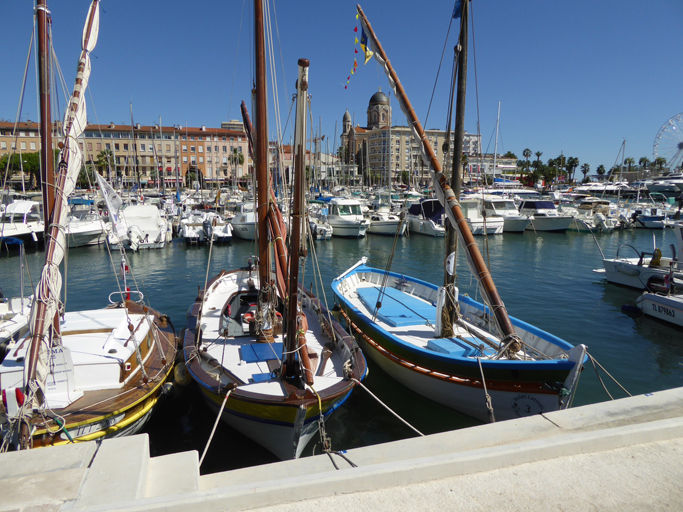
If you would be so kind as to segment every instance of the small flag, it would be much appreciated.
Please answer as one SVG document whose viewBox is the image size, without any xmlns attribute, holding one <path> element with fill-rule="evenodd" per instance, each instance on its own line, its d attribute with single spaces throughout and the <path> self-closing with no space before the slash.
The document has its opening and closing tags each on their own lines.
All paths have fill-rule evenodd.
<svg viewBox="0 0 683 512">
<path fill-rule="evenodd" d="M 353 69 L 352 71 L 351 69 L 351 74 L 354 75 L 355 74 Z"/>
<path fill-rule="evenodd" d="M 356 27 L 358 26 L 354 27 L 354 32 L 357 32 L 357 28 L 359 27 Z"/>
<path fill-rule="evenodd" d="M 343 87 L 346 89 L 347 89 L 348 86 Z"/>
<path fill-rule="evenodd" d="M 361 48 L 365 54 L 365 65 L 372 58 L 373 54 L 368 45 L 368 41 L 367 36 L 364 31 L 364 29 L 362 29 L 362 35 L 360 44 Z"/>
<path fill-rule="evenodd" d="M 356 48 L 354 48 L 355 52 L 356 55 L 358 53 L 358 49 Z"/>
<path fill-rule="evenodd" d="M 461 17 L 462 9 L 462 0 L 456 0 L 453 15 L 453 19 L 458 19 Z"/>
<path fill-rule="evenodd" d="M 356 17 L 357 20 L 359 18 L 359 14 L 357 12 Z"/>
<path fill-rule="evenodd" d="M 355 44 L 358 44 L 359 42 L 358 38 L 356 36 L 355 40 Z"/>
</svg>

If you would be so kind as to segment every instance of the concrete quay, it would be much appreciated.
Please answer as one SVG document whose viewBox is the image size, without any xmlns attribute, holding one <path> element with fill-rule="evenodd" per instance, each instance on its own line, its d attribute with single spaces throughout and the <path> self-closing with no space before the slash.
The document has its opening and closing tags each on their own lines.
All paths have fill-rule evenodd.
<svg viewBox="0 0 683 512">
<path fill-rule="evenodd" d="M 182 511 L 218 511 L 263 510 L 268 512 L 338 510 L 380 511 L 411 510 L 679 510 L 683 508 L 683 387 L 664 391 L 537 416 L 350 450 L 345 455 L 359 467 L 352 468 L 342 457 L 334 456 L 338 471 L 325 455 L 200 476 L 197 451 L 150 458 L 146 435 L 0 455 L 0 511 L 140 511 L 145 510 Z"/>
</svg>

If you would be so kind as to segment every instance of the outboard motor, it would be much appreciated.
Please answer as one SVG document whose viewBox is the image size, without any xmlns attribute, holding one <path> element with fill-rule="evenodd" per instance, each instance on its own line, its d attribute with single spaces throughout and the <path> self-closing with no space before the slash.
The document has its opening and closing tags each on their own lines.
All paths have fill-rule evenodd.
<svg viewBox="0 0 683 512">
<path fill-rule="evenodd" d="M 212 220 L 204 220 L 202 225 L 203 227 L 203 231 L 205 236 L 205 240 L 207 243 L 211 241 L 213 232 L 213 227 L 211 221 Z"/>
</svg>

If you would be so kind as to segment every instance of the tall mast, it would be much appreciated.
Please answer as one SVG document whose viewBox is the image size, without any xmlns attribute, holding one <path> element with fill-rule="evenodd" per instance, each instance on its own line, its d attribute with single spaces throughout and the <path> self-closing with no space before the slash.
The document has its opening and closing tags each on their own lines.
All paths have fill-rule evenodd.
<svg viewBox="0 0 683 512">
<path fill-rule="evenodd" d="M 467 259 L 472 272 L 481 285 L 481 290 L 485 301 L 490 307 L 503 338 L 503 344 L 510 343 L 518 338 L 508 316 L 507 311 L 498 293 L 492 278 L 487 268 L 453 191 L 447 183 L 440 164 L 427 138 L 423 128 L 411 104 L 399 79 L 361 7 L 357 4 L 357 9 L 363 26 L 367 31 L 372 42 L 375 57 L 382 64 L 404 112 L 409 117 L 410 123 L 416 135 L 423 144 L 424 157 L 429 161 L 433 170 L 433 181 L 438 198 L 446 208 L 446 212 L 451 223 L 458 228 L 461 243 L 467 250 Z M 461 153 L 456 146 L 455 165 L 461 165 Z"/>
<path fill-rule="evenodd" d="M 133 141 L 134 158 L 134 162 L 137 182 L 138 188 L 138 193 L 140 193 L 141 189 L 139 169 L 138 155 L 137 148 L 137 140 L 135 131 L 135 127 L 133 119 L 133 113 L 132 102 L 130 103 L 131 125 L 131 129 Z"/>
<path fill-rule="evenodd" d="M 48 30 L 48 26 L 50 22 L 49 13 L 46 4 L 46 0 L 37 0 L 37 12 L 39 51 L 38 55 L 39 69 L 39 90 L 41 146 L 41 166 L 42 172 L 41 181 L 43 201 L 44 221 L 44 229 L 45 237 L 49 236 L 50 225 L 55 201 L 54 186 L 54 156 L 52 146 L 52 131 L 50 85 L 50 68 Z"/>
<path fill-rule="evenodd" d="M 455 50 L 459 52 L 458 59 L 456 103 L 456 113 L 452 164 L 451 186 L 458 202 L 460 198 L 461 187 L 462 153 L 463 147 L 466 89 L 468 45 L 468 8 L 469 2 L 465 0 L 462 4 L 460 32 L 458 46 Z M 447 293 L 445 306 L 443 312 L 445 318 L 442 324 L 444 328 L 443 337 L 453 336 L 452 325 L 450 319 L 454 317 L 455 312 L 454 293 Z M 457 249 L 457 240 L 456 227 L 449 223 L 446 227 L 446 255 L 453 258 L 453 268 L 455 268 Z M 444 273 L 444 285 L 452 292 L 455 285 L 455 272 L 450 274 L 448 267 Z"/>
<path fill-rule="evenodd" d="M 498 107 L 496 127 L 496 131 L 494 147 L 493 170 L 492 176 L 493 181 L 492 186 L 496 187 L 495 186 L 496 162 L 497 164 L 497 150 L 498 142 L 499 128 L 500 106 L 500 102 L 499 100 Z"/>
<path fill-rule="evenodd" d="M 303 213 L 303 175 L 305 171 L 306 143 L 308 74 L 309 60 L 300 58 L 298 62 L 299 68 L 297 87 L 297 96 L 294 157 L 294 186 L 292 220 L 290 240 L 289 299 L 287 314 L 286 356 L 284 378 L 292 378 L 298 375 L 298 361 L 294 358 L 297 351 L 297 332 L 299 259 L 301 239 L 301 220 Z"/>
<path fill-rule="evenodd" d="M 255 45 L 256 105 L 256 166 L 257 208 L 259 259 L 259 279 L 261 290 L 260 302 L 266 304 L 270 302 L 270 272 L 271 268 L 268 239 L 268 226 L 267 222 L 269 194 L 268 169 L 267 101 L 264 26 L 263 4 L 261 0 L 255 0 Z"/>
</svg>

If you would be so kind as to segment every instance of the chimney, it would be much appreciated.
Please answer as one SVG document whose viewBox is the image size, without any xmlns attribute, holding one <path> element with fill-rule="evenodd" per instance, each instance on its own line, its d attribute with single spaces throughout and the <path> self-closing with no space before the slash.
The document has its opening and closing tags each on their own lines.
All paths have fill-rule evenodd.
<svg viewBox="0 0 683 512">
<path fill-rule="evenodd" d="M 112 122 L 110 122 L 109 127 L 110 128 L 112 129 L 115 128 L 115 124 Z"/>
<path fill-rule="evenodd" d="M 201 131 L 206 131 L 206 126 L 204 125 L 201 126 Z"/>
<path fill-rule="evenodd" d="M 142 126 L 138 123 L 137 122 L 135 126 L 138 131 L 141 127 Z"/>
</svg>

